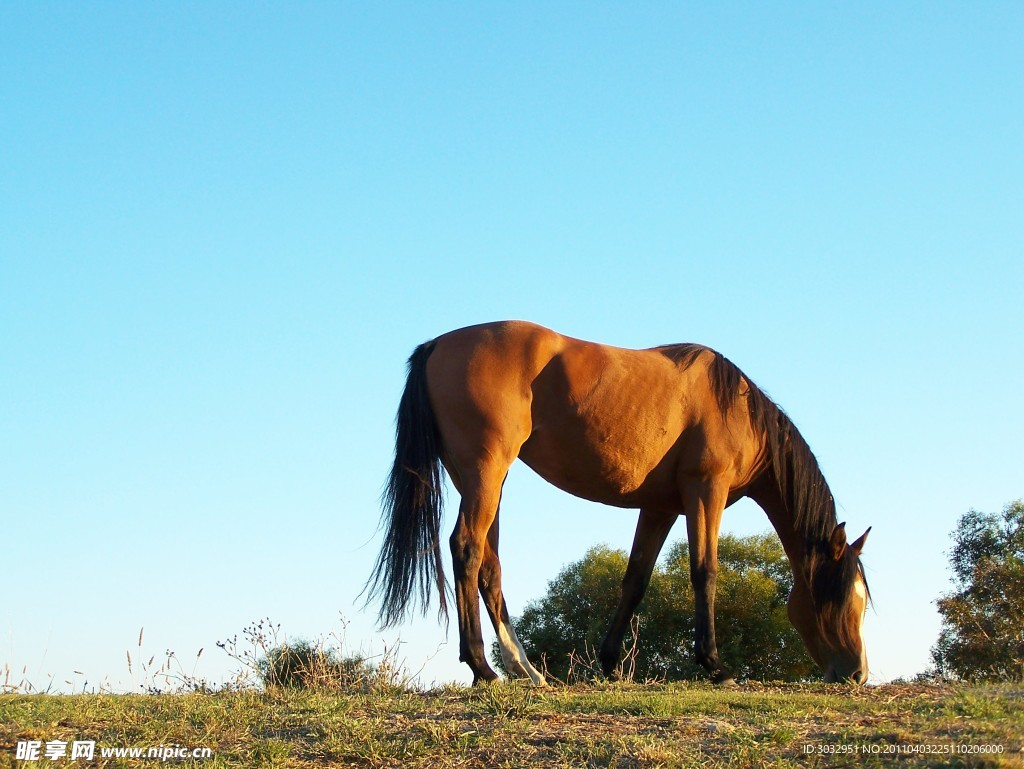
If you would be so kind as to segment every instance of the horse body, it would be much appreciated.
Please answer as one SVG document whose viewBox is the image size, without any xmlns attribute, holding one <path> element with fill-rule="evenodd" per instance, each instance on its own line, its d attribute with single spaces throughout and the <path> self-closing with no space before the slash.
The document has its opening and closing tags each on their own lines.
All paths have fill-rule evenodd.
<svg viewBox="0 0 1024 769">
<path fill-rule="evenodd" d="M 475 682 L 496 677 L 484 658 L 478 601 L 481 596 L 496 631 L 507 670 L 541 683 L 544 677 L 529 663 L 510 623 L 501 590 L 498 551 L 498 507 L 507 470 L 517 457 L 550 483 L 583 499 L 641 511 L 620 601 L 599 656 L 607 674 L 620 662 L 622 639 L 669 532 L 679 515 L 685 515 L 696 601 L 696 656 L 717 682 L 732 680 L 718 658 L 714 629 L 714 599 L 718 532 L 723 508 L 747 494 L 766 510 L 788 553 L 796 579 L 789 614 L 827 677 L 865 679 L 868 665 L 859 631 L 867 594 L 857 604 L 857 585 L 864 582 L 858 559 L 863 538 L 849 547 L 833 510 L 793 509 L 822 504 L 827 489 L 810 452 L 810 469 L 786 456 L 806 447 L 790 421 L 725 358 L 697 344 L 629 350 L 572 339 L 531 323 L 504 322 L 459 329 L 419 347 L 410 360 L 410 376 L 399 412 L 396 451 L 385 514 L 390 528 L 373 581 L 373 591 L 383 593 L 382 621 L 389 624 L 403 616 L 417 582 L 425 604 L 431 579 L 437 584 L 443 612 L 447 607 L 439 551 L 440 492 L 438 463 L 442 463 L 461 497 L 459 516 L 450 539 L 460 631 L 460 658 L 472 668 Z"/>
<path fill-rule="evenodd" d="M 713 399 L 701 361 L 684 368 L 661 349 L 629 350 L 575 340 L 529 323 L 510 322 L 460 330 L 439 338 L 427 365 L 427 382 L 443 443 L 449 456 L 466 456 L 472 465 L 482 442 L 489 451 L 517 457 L 551 484 L 581 498 L 613 506 L 677 513 L 683 512 L 681 490 L 688 477 L 712 475 L 723 478 L 730 488 L 747 485 L 758 464 L 759 454 L 742 402 L 726 419 L 718 410 L 699 409 L 699 405 Z M 459 473 L 458 461 L 444 460 L 450 474 Z"/>
</svg>

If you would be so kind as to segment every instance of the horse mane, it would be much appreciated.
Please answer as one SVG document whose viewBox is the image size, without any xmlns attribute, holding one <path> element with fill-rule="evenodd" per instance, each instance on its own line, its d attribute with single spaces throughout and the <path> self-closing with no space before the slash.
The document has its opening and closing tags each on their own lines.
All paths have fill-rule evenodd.
<svg viewBox="0 0 1024 769">
<path fill-rule="evenodd" d="M 731 361 L 713 349 L 697 344 L 675 344 L 654 348 L 685 370 L 706 352 L 711 355 L 707 370 L 711 390 L 721 411 L 727 414 L 738 397 L 745 396 L 751 423 L 756 432 L 764 436 L 766 454 L 772 479 L 792 519 L 795 530 L 803 537 L 807 556 L 804 567 L 818 605 L 844 606 L 858 574 L 867 583 L 859 557 L 842 559 L 832 579 L 812 580 L 822 562 L 829 558 L 829 540 L 837 522 L 835 501 L 814 454 L 794 423 L 778 405 Z"/>
</svg>

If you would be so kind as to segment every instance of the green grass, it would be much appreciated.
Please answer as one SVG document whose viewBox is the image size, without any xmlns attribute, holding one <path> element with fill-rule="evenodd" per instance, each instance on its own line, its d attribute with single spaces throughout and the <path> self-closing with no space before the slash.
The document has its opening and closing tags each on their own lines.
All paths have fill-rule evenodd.
<svg viewBox="0 0 1024 769">
<path fill-rule="evenodd" d="M 99 747 L 166 746 L 211 747 L 212 758 L 169 762 L 179 766 L 228 767 L 322 767 L 329 766 L 408 767 L 704 767 L 889 766 L 1024 766 L 1024 687 L 894 684 L 860 689 L 819 684 L 783 685 L 746 684 L 726 691 L 699 684 L 605 684 L 539 689 L 514 682 L 475 688 L 450 686 L 427 692 L 389 688 L 348 692 L 303 688 L 150 695 L 0 695 L 0 766 L 159 766 L 160 759 L 101 758 Z M 15 762 L 18 741 L 96 740 L 96 760 Z M 943 751 L 956 744 L 974 750 L 983 745 L 1002 745 L 1003 754 L 913 752 L 896 757 L 887 751 L 913 745 Z"/>
</svg>

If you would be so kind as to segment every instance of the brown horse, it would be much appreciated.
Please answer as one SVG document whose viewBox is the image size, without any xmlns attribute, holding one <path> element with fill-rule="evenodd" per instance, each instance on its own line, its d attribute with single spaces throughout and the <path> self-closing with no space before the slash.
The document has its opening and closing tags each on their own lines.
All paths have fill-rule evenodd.
<svg viewBox="0 0 1024 769">
<path fill-rule="evenodd" d="M 508 672 L 544 683 L 516 637 L 502 593 L 498 543 L 498 511 L 502 487 L 511 463 L 518 457 L 548 482 L 583 499 L 641 511 L 619 602 L 599 654 L 605 673 L 611 676 L 621 662 L 623 636 L 646 589 L 657 558 L 677 516 L 685 515 L 696 607 L 695 655 L 716 683 L 732 682 L 715 647 L 714 614 L 718 535 L 723 510 L 742 496 L 751 497 L 766 511 L 790 560 L 795 582 L 788 603 L 788 615 L 828 681 L 865 681 L 869 672 L 861 627 L 869 596 L 860 557 L 867 533 L 848 545 L 844 524 L 837 523 L 834 501 L 813 454 L 789 418 L 729 360 L 713 350 L 690 343 L 633 351 L 577 340 L 526 322 L 500 322 L 456 330 L 416 348 L 397 415 L 396 455 L 385 494 L 386 537 L 368 588 L 381 599 L 380 620 L 385 627 L 401 620 L 417 594 L 425 610 L 436 585 L 442 614 L 447 616 L 446 586 L 440 551 L 442 464 L 461 496 L 458 519 L 450 539 L 460 635 L 460 657 L 473 671 L 475 682 L 497 678 L 485 658 L 478 595 L 484 599 Z"/>
</svg>

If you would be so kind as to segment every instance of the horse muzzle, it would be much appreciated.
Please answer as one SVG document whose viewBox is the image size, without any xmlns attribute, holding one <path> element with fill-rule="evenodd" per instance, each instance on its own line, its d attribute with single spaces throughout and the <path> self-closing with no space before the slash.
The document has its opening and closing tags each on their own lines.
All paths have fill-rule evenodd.
<svg viewBox="0 0 1024 769">
<path fill-rule="evenodd" d="M 847 668 L 841 665 L 832 664 L 825 673 L 824 680 L 827 683 L 852 683 L 858 685 L 864 685 L 868 679 L 868 671 L 867 666 L 858 664 Z"/>
</svg>

